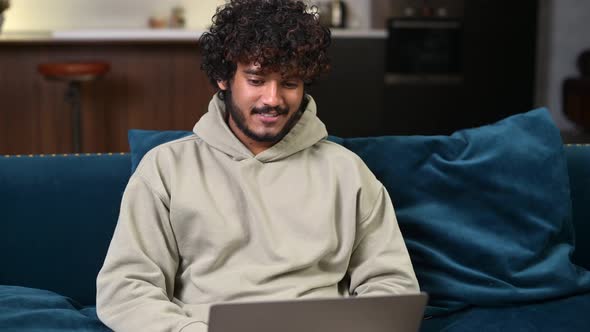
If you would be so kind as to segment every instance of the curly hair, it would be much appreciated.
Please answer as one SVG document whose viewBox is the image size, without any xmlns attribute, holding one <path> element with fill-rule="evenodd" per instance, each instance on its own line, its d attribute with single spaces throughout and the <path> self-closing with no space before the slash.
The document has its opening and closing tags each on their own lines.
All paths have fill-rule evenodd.
<svg viewBox="0 0 590 332">
<path fill-rule="evenodd" d="M 275 71 L 285 75 L 301 78 L 307 86 L 330 69 L 330 61 L 327 54 L 327 50 L 331 42 L 331 32 L 319 24 L 317 8 L 313 7 L 308 8 L 302 1 L 286 0 L 233 0 L 218 8 L 212 19 L 212 27 L 200 37 L 199 42 L 203 58 L 201 69 L 204 70 L 215 88 L 218 81 L 230 81 L 234 76 L 238 63 L 258 64 L 266 71 Z"/>
</svg>

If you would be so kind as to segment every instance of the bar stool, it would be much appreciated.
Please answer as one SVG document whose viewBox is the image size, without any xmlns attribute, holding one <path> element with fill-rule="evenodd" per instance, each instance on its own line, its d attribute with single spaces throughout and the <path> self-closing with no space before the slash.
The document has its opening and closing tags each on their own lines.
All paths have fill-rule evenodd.
<svg viewBox="0 0 590 332">
<path fill-rule="evenodd" d="M 105 62 L 53 62 L 51 63 L 45 63 L 38 65 L 38 72 L 46 78 L 46 79 L 60 81 L 68 83 L 68 87 L 66 92 L 65 99 L 70 105 L 72 110 L 72 126 L 73 144 L 74 152 L 81 152 L 81 143 L 82 138 L 81 131 L 81 93 L 82 83 L 95 80 L 106 74 L 110 69 L 110 64 Z"/>
</svg>

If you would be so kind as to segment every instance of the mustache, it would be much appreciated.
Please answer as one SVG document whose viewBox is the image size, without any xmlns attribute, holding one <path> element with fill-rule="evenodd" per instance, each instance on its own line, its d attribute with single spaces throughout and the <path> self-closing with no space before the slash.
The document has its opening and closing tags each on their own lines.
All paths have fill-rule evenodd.
<svg viewBox="0 0 590 332">
<path fill-rule="evenodd" d="M 255 107 L 252 109 L 252 113 L 255 114 L 265 114 L 273 112 L 273 111 L 279 114 L 279 115 L 286 114 L 290 111 L 288 107 L 281 108 L 283 107 L 276 106 L 278 107 L 262 106 L 264 107 Z"/>
</svg>

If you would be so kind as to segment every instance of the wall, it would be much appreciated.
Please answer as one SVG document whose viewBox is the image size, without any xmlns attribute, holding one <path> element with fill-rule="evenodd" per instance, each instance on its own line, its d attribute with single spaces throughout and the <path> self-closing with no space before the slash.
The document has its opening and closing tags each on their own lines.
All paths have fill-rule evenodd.
<svg viewBox="0 0 590 332">
<path fill-rule="evenodd" d="M 47 30 L 70 29 L 117 28 L 142 28 L 147 26 L 148 17 L 152 15 L 167 15 L 172 7 L 178 4 L 182 5 L 186 8 L 187 28 L 203 29 L 208 25 L 216 7 L 224 2 L 224 0 L 95 0 L 53 0 L 49 1 L 31 0 L 12 0 L 12 6 L 6 13 L 5 30 Z"/>
<path fill-rule="evenodd" d="M 6 14 L 7 18 L 4 30 L 48 30 L 71 29 L 120 28 L 141 28 L 146 27 L 148 18 L 153 15 L 168 15 L 171 8 L 179 4 L 186 8 L 187 28 L 202 29 L 208 26 L 216 7 L 224 3 L 224 0 L 53 0 L 49 1 L 29 0 L 12 0 L 12 6 Z M 377 0 L 346 0 L 350 11 L 350 26 L 354 28 L 370 28 L 371 2 Z M 303 0 L 309 3 L 327 0 Z"/>
<path fill-rule="evenodd" d="M 536 99 L 537 106 L 548 106 L 558 126 L 564 131 L 576 131 L 575 127 L 564 115 L 562 109 L 562 82 L 566 78 L 579 75 L 576 66 L 577 57 L 583 49 L 590 49 L 590 0 L 541 0 L 541 9 L 539 15 L 540 28 L 539 33 L 539 58 L 537 70 Z"/>
</svg>

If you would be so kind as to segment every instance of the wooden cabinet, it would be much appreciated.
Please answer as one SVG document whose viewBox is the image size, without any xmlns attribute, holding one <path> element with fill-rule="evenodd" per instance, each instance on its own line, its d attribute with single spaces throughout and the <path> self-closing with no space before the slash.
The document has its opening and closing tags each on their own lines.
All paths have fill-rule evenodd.
<svg viewBox="0 0 590 332">
<path fill-rule="evenodd" d="M 46 81 L 36 70 L 38 63 L 82 60 L 107 61 L 111 66 L 110 72 L 100 80 L 84 84 L 82 94 L 82 152 L 128 152 L 127 131 L 133 128 L 167 130 L 190 130 L 205 111 L 214 91 L 204 72 L 200 70 L 201 58 L 196 35 L 183 40 L 140 41 L 134 40 L 112 41 L 9 41 L 0 39 L 0 154 L 69 153 L 73 151 L 70 107 L 64 99 L 66 84 L 62 82 Z M 337 30 L 330 51 L 333 61 L 333 70 L 308 90 L 318 103 L 318 114 L 327 127 L 330 134 L 345 137 L 378 135 L 383 133 L 383 115 L 384 31 L 369 31 L 364 34 Z"/>
<path fill-rule="evenodd" d="M 127 130 L 132 128 L 151 129 L 183 129 L 190 130 L 206 109 L 214 90 L 205 75 L 200 69 L 200 56 L 198 47 L 195 41 L 161 42 L 101 42 L 1 41 L 0 46 L 0 154 L 68 153 L 72 151 L 71 116 L 69 107 L 64 98 L 67 85 L 62 82 L 48 81 L 37 72 L 37 64 L 44 62 L 100 60 L 111 63 L 111 71 L 102 79 L 84 84 L 82 94 L 82 152 L 128 152 Z"/>
</svg>

